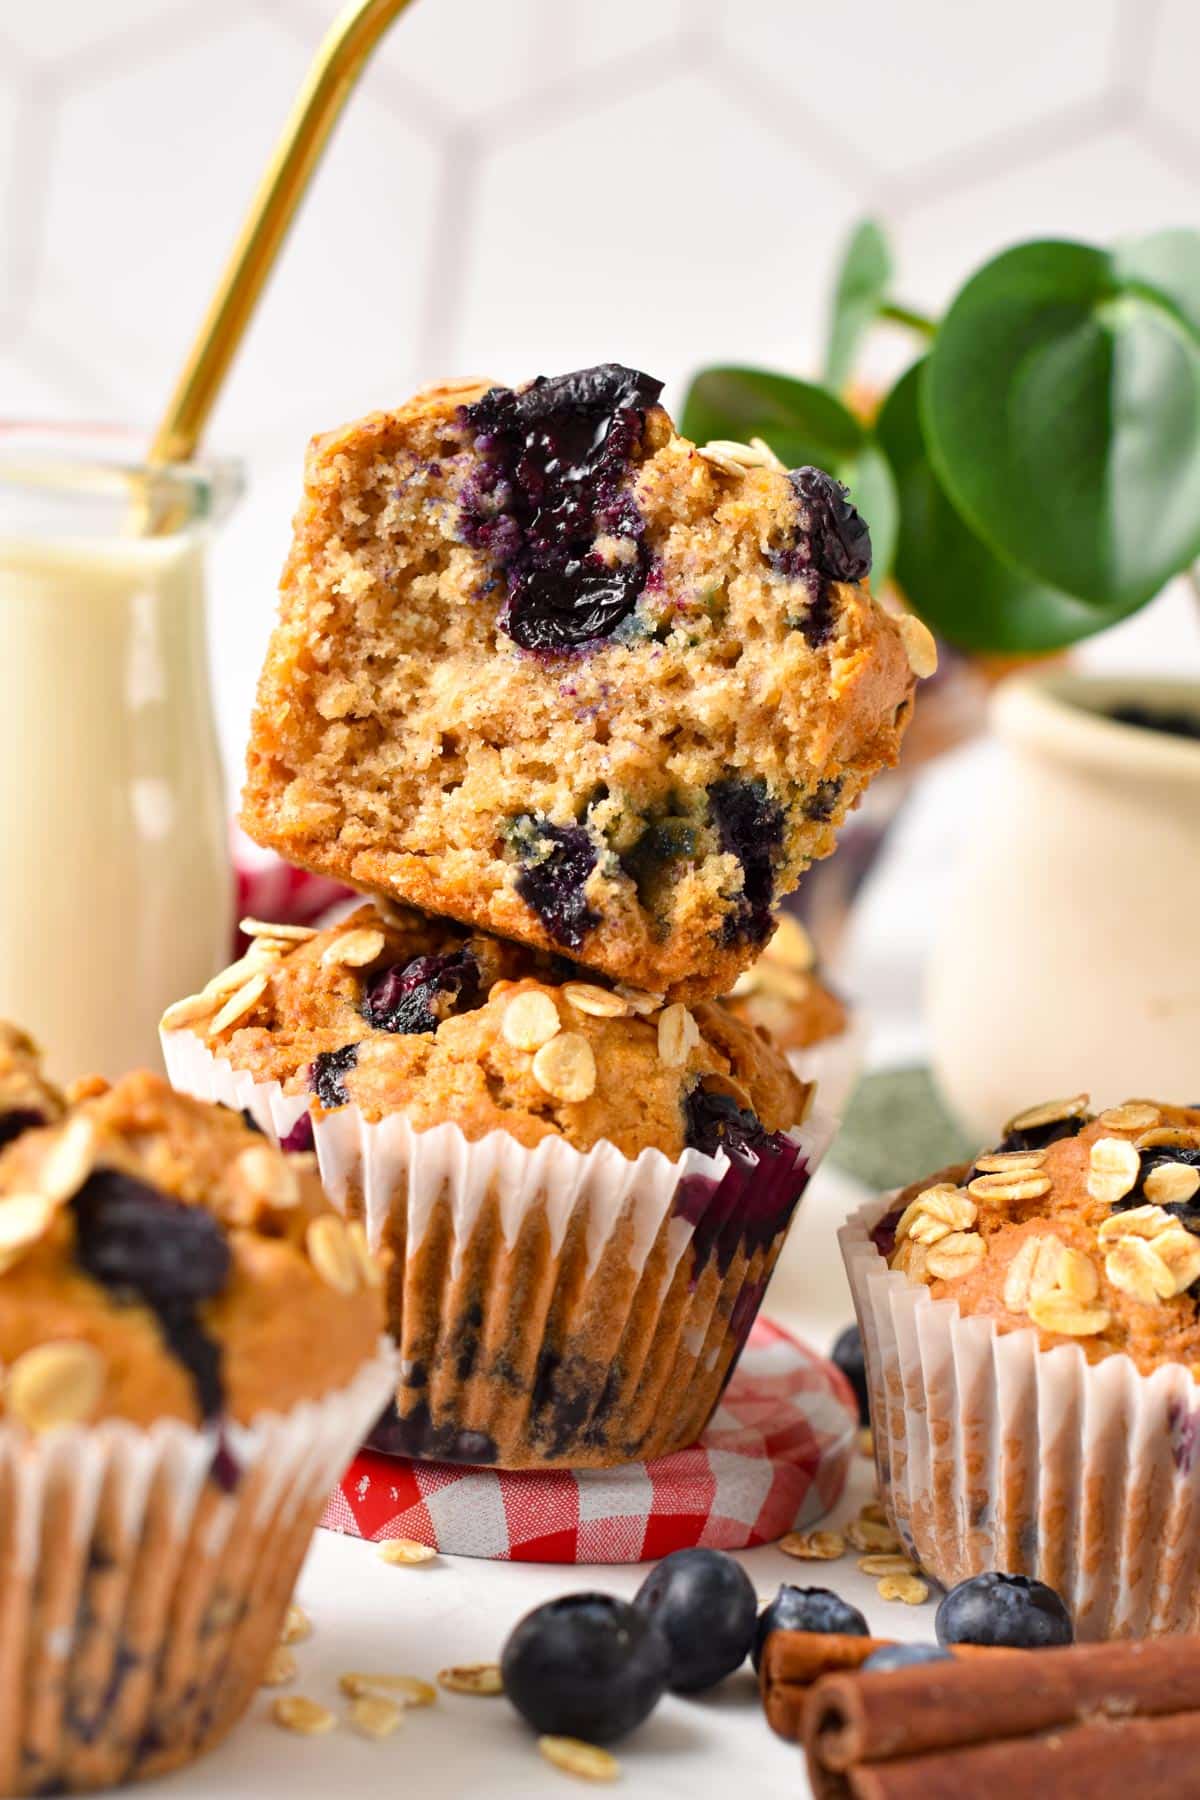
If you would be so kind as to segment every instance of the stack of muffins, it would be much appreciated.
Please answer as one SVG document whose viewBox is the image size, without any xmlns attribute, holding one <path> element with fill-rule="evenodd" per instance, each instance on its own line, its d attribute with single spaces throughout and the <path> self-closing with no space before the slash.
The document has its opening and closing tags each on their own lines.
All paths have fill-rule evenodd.
<svg viewBox="0 0 1200 1800">
<path fill-rule="evenodd" d="M 408 1454 L 513 1467 L 606 1465 L 662 1454 L 697 1437 L 729 1376 L 828 1128 L 783 1054 L 743 1008 L 719 1002 L 766 946 L 778 907 L 878 769 L 893 762 L 932 644 L 921 625 L 886 614 L 870 596 L 868 533 L 838 484 L 814 469 L 786 472 L 764 445 L 692 445 L 676 434 L 650 377 L 610 364 L 515 390 L 476 382 L 443 387 L 314 442 L 253 725 L 243 823 L 260 844 L 364 891 L 370 902 L 323 932 L 250 921 L 246 956 L 164 1016 L 163 1047 L 175 1086 L 245 1110 L 286 1149 L 316 1147 L 327 1193 L 389 1259 L 386 1314 L 402 1355 L 394 1406 L 376 1441 Z"/>
</svg>

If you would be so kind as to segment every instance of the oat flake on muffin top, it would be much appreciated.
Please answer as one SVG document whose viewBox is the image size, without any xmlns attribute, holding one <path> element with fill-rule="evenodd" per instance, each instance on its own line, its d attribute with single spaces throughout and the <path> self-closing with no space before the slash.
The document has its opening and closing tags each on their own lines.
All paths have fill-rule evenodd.
<svg viewBox="0 0 1200 1800">
<path fill-rule="evenodd" d="M 986 1316 L 1002 1331 L 1035 1326 L 1043 1347 L 1075 1341 L 1091 1362 L 1124 1351 L 1144 1374 L 1168 1362 L 1184 1363 L 1200 1378 L 1200 1108 L 1136 1099 L 1093 1115 L 1086 1093 L 1029 1108 L 1010 1121 L 997 1148 L 907 1188 L 873 1236 L 891 1267 L 930 1287 L 934 1298 L 954 1298 L 964 1316 Z"/>
<path fill-rule="evenodd" d="M 286 1157 L 234 1112 L 179 1095 L 159 1076 L 140 1071 L 107 1087 L 99 1083 L 54 1124 L 25 1130 L 0 1156 L 0 1414 L 37 1430 L 116 1417 L 144 1426 L 167 1416 L 194 1423 L 226 1416 L 246 1424 L 265 1411 L 280 1412 L 345 1385 L 374 1351 L 383 1325 L 378 1273 L 359 1234 L 345 1226 L 325 1203 L 312 1157 Z"/>
<path fill-rule="evenodd" d="M 584 1152 L 605 1139 L 631 1158 L 650 1146 L 675 1159 L 690 1145 L 706 1151 L 753 1146 L 802 1122 L 812 1095 L 768 1040 L 716 1003 L 665 1004 L 662 996 L 607 984 L 557 958 L 404 908 L 368 906 L 320 933 L 250 921 L 258 933 L 246 959 L 164 1014 L 164 1029 L 187 1029 L 203 1039 L 210 1051 L 262 1082 L 277 1081 L 288 1094 L 309 1093 L 317 1115 L 354 1103 L 369 1121 L 403 1112 L 418 1131 L 452 1120 L 470 1140 L 502 1128 L 527 1147 L 557 1135 Z"/>
</svg>

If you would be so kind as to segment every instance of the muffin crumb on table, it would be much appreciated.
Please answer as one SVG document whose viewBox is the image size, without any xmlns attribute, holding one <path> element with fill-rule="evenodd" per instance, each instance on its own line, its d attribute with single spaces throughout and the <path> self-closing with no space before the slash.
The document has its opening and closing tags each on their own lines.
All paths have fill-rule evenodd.
<svg viewBox="0 0 1200 1800">
<path fill-rule="evenodd" d="M 833 849 L 835 829 L 876 771 L 894 762 L 928 646 L 875 602 L 866 587 L 870 537 L 836 481 L 813 469 L 791 472 L 745 446 L 698 448 L 676 435 L 651 377 L 611 364 L 513 388 L 448 385 L 313 441 L 277 627 L 261 680 L 250 746 L 243 821 L 249 834 L 294 862 L 544 949 L 557 949 L 618 979 L 683 1000 L 729 987 L 769 935 L 774 909 L 812 859 Z"/>
</svg>

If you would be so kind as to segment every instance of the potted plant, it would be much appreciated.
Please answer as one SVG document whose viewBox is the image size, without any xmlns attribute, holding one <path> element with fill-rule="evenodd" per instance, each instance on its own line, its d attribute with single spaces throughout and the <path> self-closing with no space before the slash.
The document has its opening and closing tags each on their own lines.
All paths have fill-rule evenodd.
<svg viewBox="0 0 1200 1800">
<path fill-rule="evenodd" d="M 959 654 L 1025 659 L 1060 651 L 1137 610 L 1200 555 L 1200 234 L 1173 230 L 1109 249 L 1066 241 L 1028 242 L 1002 252 L 969 278 L 936 324 L 891 297 L 892 260 L 881 230 L 869 221 L 852 234 L 837 280 L 822 383 L 753 368 L 705 368 L 691 382 L 682 427 L 693 439 L 763 437 L 789 466 L 814 462 L 843 479 L 873 531 L 876 586 L 892 578 L 905 603 Z M 1006 752 L 1004 772 L 969 821 L 960 883 L 931 963 L 928 1016 L 934 1065 L 949 1099 L 970 1123 L 987 1129 L 1030 1097 L 1090 1084 L 1102 1101 L 1139 1091 L 1200 1092 L 1200 690 L 1180 680 L 1088 680 L 1058 660 L 1002 682 L 991 715 Z M 880 319 L 911 328 L 922 350 L 869 417 L 845 399 L 863 336 Z"/>
</svg>

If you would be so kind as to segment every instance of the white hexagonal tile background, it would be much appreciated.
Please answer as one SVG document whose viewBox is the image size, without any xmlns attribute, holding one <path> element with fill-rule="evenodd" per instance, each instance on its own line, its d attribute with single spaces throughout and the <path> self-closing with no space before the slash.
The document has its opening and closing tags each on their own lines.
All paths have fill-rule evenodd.
<svg viewBox="0 0 1200 1800">
<path fill-rule="evenodd" d="M 969 0 L 922 0 L 917 4 L 842 7 L 820 0 L 751 0 L 749 5 L 730 7 L 720 30 L 731 52 L 755 65 L 812 120 L 813 126 L 860 138 L 890 174 L 932 167 L 980 143 L 999 130 L 1019 130 L 1078 101 L 1100 96 L 1110 80 L 1116 0 L 1009 0 L 998 6 L 971 4 Z"/>
<path fill-rule="evenodd" d="M 605 356 L 645 366 L 674 381 L 684 376 L 703 344 L 712 356 L 799 359 L 814 327 L 813 305 L 822 298 L 818 271 L 826 271 L 857 198 L 853 186 L 832 176 L 795 145 L 780 142 L 757 120 L 714 87 L 702 68 L 635 85 L 588 112 L 529 125 L 524 136 L 494 148 L 482 161 L 460 326 L 461 360 L 512 376 L 538 362 L 568 367 Z M 779 204 L 790 193 L 806 195 L 801 222 Z M 515 218 L 510 197 L 520 193 L 525 203 Z"/>
<path fill-rule="evenodd" d="M 1143 86 L 1143 93 L 1149 112 L 1176 126 L 1183 134 L 1200 161 L 1200 115 L 1197 108 L 1196 70 L 1200 59 L 1200 11 L 1192 0 L 1163 0 L 1157 29 L 1146 49 L 1146 71 Z"/>
<path fill-rule="evenodd" d="M 160 41 L 165 37 L 177 44 L 196 24 L 202 29 L 234 10 L 229 0 L 79 0 L 64 4 L 51 0 L 47 4 L 9 6 L 3 16 L 3 37 L 10 46 L 37 63 L 75 64 L 79 59 L 127 54 L 135 61 L 151 38 Z"/>
<path fill-rule="evenodd" d="M 20 83 L 23 72 L 13 58 L 7 70 L 0 55 L 0 244 L 9 245 L 21 233 L 23 222 L 21 160 L 21 126 L 35 124 L 20 101 Z M 18 291 L 23 279 L 13 267 L 0 275 L 0 341 L 14 330 L 24 313 L 23 295 Z"/>
<path fill-rule="evenodd" d="M 1011 242 L 1034 236 L 1067 237 L 1104 241 L 1195 220 L 1197 189 L 1130 126 L 1086 133 L 1079 142 L 1052 148 L 1002 171 L 983 174 L 963 185 L 932 191 L 905 209 L 894 230 L 906 289 L 920 303 L 936 308 L 964 275 Z"/>
<path fill-rule="evenodd" d="M 810 368 L 820 346 L 832 255 L 852 220 L 869 207 L 891 227 L 909 298 L 936 309 L 975 263 L 1014 238 L 1043 231 L 1102 236 L 1196 219 L 1200 205 L 1200 132 L 1193 93 L 1200 15 L 1187 0 L 1012 0 L 1000 9 L 953 0 L 862 0 L 852 9 L 803 0 L 417 0 L 381 45 L 326 158 L 218 408 L 211 440 L 247 460 L 251 493 L 215 552 L 212 633 L 223 738 L 235 773 L 307 436 L 449 371 L 491 371 L 512 377 L 618 356 L 679 384 L 693 365 L 718 356 Z M 336 0 L 42 0 L 0 18 L 0 413 L 154 420 L 314 47 L 337 10 Z M 1134 659 L 1155 647 L 1157 609 L 1110 641 Z M 871 367 L 897 367 L 911 346 L 895 337 L 871 350 Z"/>
</svg>

